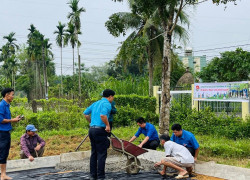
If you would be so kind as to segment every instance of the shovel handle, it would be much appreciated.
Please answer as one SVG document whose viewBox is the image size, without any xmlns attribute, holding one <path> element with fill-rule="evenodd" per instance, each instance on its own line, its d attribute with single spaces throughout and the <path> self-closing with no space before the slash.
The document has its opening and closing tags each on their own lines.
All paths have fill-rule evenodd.
<svg viewBox="0 0 250 180">
<path fill-rule="evenodd" d="M 89 135 L 88 133 L 78 146 L 75 150 L 75 151 L 79 151 L 78 150 L 83 143 L 87 138 Z"/>
</svg>

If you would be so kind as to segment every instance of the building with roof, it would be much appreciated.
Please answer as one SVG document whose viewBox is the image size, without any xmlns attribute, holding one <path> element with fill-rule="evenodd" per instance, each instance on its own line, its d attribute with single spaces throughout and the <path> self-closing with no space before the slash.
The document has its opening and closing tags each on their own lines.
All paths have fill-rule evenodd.
<svg viewBox="0 0 250 180">
<path fill-rule="evenodd" d="M 207 66 L 206 55 L 200 56 L 193 56 L 193 52 L 191 48 L 187 48 L 185 51 L 185 55 L 183 56 L 179 56 L 179 58 L 182 62 L 184 66 L 185 67 L 187 68 L 188 67 L 194 71 L 195 72 L 200 72 L 204 66 L 205 68 L 206 64 Z"/>
</svg>

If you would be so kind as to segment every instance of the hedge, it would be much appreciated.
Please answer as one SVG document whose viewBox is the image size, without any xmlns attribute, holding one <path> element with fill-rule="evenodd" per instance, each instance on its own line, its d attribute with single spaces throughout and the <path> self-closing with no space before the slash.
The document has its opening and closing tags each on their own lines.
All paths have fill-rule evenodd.
<svg viewBox="0 0 250 180">
<path fill-rule="evenodd" d="M 151 123 L 156 124 L 159 122 L 159 115 L 156 114 L 148 111 L 144 111 L 144 112 L 138 109 L 133 108 L 129 105 L 125 106 L 123 106 L 117 107 L 117 114 L 115 114 L 114 119 L 114 125 L 115 127 L 126 126 L 134 124 L 136 119 L 140 117 L 144 117 L 146 121 Z"/>
<path fill-rule="evenodd" d="M 211 135 L 218 136 L 224 136 L 232 139 L 243 138 L 250 138 L 250 117 L 245 121 L 244 122 L 242 118 L 231 115 L 232 116 L 227 116 L 225 112 L 223 115 L 223 113 L 219 116 L 216 115 L 209 107 L 203 110 L 198 111 L 194 109 L 189 109 L 184 106 L 182 107 L 177 103 L 172 103 L 172 106 L 170 114 L 170 122 L 171 124 L 176 123 L 178 123 L 182 125 L 183 129 L 189 130 L 190 131 L 195 134 Z"/>
<path fill-rule="evenodd" d="M 148 111 L 154 113 L 155 113 L 156 107 L 156 98 L 154 97 L 145 96 L 133 95 L 115 95 L 114 102 L 115 100 L 116 106 L 117 107 L 124 106 L 128 106 L 128 104 L 131 108 L 138 109 L 141 111 L 147 112 Z M 101 98 L 101 96 L 99 99 L 97 98 L 88 99 L 84 101 L 83 106 L 86 107 L 87 107 L 93 103 Z"/>
<path fill-rule="evenodd" d="M 61 112 L 51 111 L 38 111 L 37 113 L 33 113 L 30 109 L 26 109 L 25 107 L 22 106 L 18 107 L 11 107 L 12 115 L 14 117 L 20 114 L 24 114 L 25 119 L 18 123 L 12 124 L 15 129 L 24 129 L 27 124 L 34 124 L 40 131 L 47 130 L 56 130 L 63 129 L 67 130 L 82 127 L 88 127 L 88 122 L 84 117 L 82 113 L 83 109 L 76 106 L 68 107 L 68 111 Z M 128 104 L 128 106 L 121 106 L 116 108 L 118 113 L 114 115 L 114 127 L 127 126 L 135 123 L 136 119 L 141 116 L 145 118 L 147 122 L 150 122 L 154 124 L 158 123 L 159 116 L 154 113 L 148 111 L 144 112 L 138 109 L 131 108 Z"/>
</svg>

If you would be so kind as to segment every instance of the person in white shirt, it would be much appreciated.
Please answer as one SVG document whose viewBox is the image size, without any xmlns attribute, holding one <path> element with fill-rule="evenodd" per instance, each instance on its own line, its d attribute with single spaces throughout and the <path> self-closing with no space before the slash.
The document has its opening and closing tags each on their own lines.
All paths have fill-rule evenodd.
<svg viewBox="0 0 250 180">
<path fill-rule="evenodd" d="M 166 168 L 169 167 L 175 169 L 179 172 L 177 177 L 174 178 L 179 179 L 180 179 L 189 177 L 189 173 L 190 175 L 192 171 L 192 166 L 194 163 L 194 159 L 190 152 L 189 152 L 187 148 L 172 141 L 170 141 L 170 137 L 167 135 L 161 135 L 160 138 L 160 142 L 162 146 L 164 146 L 166 157 L 162 158 L 161 161 L 156 163 L 154 167 L 164 165 L 163 170 L 159 172 L 161 175 L 165 175 L 166 173 Z M 183 167 L 185 168 L 187 169 L 183 169 Z"/>
</svg>

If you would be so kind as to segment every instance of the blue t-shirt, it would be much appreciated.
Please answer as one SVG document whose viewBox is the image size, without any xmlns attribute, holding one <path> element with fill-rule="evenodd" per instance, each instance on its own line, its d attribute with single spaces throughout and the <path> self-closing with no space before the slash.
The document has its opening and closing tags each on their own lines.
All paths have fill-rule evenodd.
<svg viewBox="0 0 250 180">
<path fill-rule="evenodd" d="M 0 103 L 0 131 L 10 131 L 12 128 L 11 123 L 3 123 L 1 122 L 5 119 L 11 119 L 10 104 L 9 104 L 3 99 Z"/>
<path fill-rule="evenodd" d="M 139 128 L 135 135 L 136 137 L 140 137 L 139 136 L 141 133 L 144 134 L 144 135 L 149 137 L 149 141 L 155 140 L 159 140 L 158 134 L 156 129 L 155 129 L 154 125 L 150 124 L 151 123 L 146 123 L 146 124 L 145 128 L 143 128 L 139 127 Z"/>
<path fill-rule="evenodd" d="M 195 150 L 199 148 L 199 145 L 195 137 L 191 132 L 184 130 L 182 130 L 182 136 L 180 137 L 175 136 L 174 133 L 172 134 L 171 141 L 176 142 L 178 144 L 182 145 L 186 147 L 189 147 L 195 149 Z"/>
<path fill-rule="evenodd" d="M 111 104 L 106 98 L 102 98 L 102 99 L 94 103 L 86 109 L 83 113 L 86 115 L 92 114 L 91 115 L 91 121 L 90 126 L 97 126 L 106 127 L 105 123 L 101 120 L 101 115 L 106 115 L 108 119 L 111 111 Z"/>
</svg>

